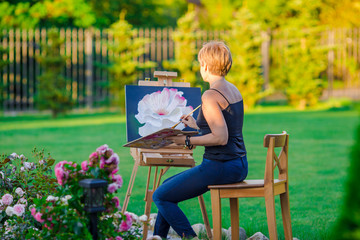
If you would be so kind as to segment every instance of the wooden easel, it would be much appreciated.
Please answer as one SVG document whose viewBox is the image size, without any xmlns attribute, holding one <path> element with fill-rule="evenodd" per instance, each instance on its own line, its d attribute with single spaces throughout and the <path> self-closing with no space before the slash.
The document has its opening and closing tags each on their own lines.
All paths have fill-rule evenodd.
<svg viewBox="0 0 360 240">
<path fill-rule="evenodd" d="M 123 214 L 126 211 L 130 198 L 137 172 L 139 166 L 145 166 L 149 167 L 144 200 L 146 202 L 145 207 L 145 214 L 149 219 L 152 201 L 152 196 L 154 192 L 160 185 L 161 178 L 167 171 L 171 167 L 195 167 L 195 162 L 193 156 L 193 150 L 184 149 L 180 146 L 169 146 L 169 147 L 158 149 L 153 149 L 131 148 L 130 152 L 135 161 L 124 202 L 122 210 Z M 190 87 L 190 83 L 182 82 L 173 82 L 172 79 L 177 77 L 177 72 L 158 71 L 154 71 L 154 77 L 158 78 L 158 81 L 139 81 L 138 85 L 145 86 L 163 86 L 186 87 Z M 212 235 L 204 200 L 202 195 L 198 197 L 206 231 L 209 239 L 212 239 Z M 152 189 L 149 189 L 152 167 L 155 167 L 155 170 Z M 148 225 L 144 223 L 143 232 L 143 239 L 146 240 L 148 231 Z M 159 167 L 165 167 L 160 170 L 159 176 L 158 173 Z"/>
</svg>

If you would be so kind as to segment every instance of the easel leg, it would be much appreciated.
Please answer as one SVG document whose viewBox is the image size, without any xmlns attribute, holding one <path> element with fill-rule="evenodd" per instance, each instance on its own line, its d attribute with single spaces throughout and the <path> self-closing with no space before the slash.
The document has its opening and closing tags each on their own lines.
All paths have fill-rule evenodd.
<svg viewBox="0 0 360 240">
<path fill-rule="evenodd" d="M 128 205 L 132 190 L 134 183 L 138 168 L 139 164 L 139 163 L 135 161 L 131 177 L 129 182 L 127 191 L 124 202 L 122 208 L 122 213 L 125 213 L 126 210 Z"/>
<path fill-rule="evenodd" d="M 213 239 L 212 236 L 211 229 L 207 213 L 204 200 L 203 195 L 200 195 L 198 198 L 199 200 L 201 211 L 202 214 L 205 227 L 208 238 L 211 240 Z"/>
<path fill-rule="evenodd" d="M 145 207 L 145 214 L 149 220 L 149 218 L 151 210 L 152 198 L 153 192 L 152 190 L 148 190 L 147 193 L 147 197 Z M 148 226 L 149 228 L 148 224 L 144 224 L 143 229 L 143 240 L 146 240 L 148 232 Z"/>
</svg>

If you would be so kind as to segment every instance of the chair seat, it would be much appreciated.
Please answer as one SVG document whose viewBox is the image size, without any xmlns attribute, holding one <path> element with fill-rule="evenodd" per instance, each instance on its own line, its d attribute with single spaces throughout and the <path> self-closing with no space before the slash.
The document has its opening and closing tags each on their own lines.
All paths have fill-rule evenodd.
<svg viewBox="0 0 360 240">
<path fill-rule="evenodd" d="M 260 180 L 245 180 L 241 182 L 237 183 L 228 184 L 218 185 L 211 185 L 207 187 L 210 189 L 234 189 L 249 188 L 253 188 L 264 187 L 264 180 L 262 179 Z M 275 186 L 286 182 L 286 180 L 284 180 L 274 179 L 274 184 Z"/>
</svg>

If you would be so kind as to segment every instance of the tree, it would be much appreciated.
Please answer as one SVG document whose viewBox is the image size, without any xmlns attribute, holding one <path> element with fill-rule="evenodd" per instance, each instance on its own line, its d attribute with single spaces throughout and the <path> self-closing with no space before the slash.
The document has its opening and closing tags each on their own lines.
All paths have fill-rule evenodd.
<svg viewBox="0 0 360 240">
<path fill-rule="evenodd" d="M 132 83 L 137 80 L 136 79 L 137 74 L 142 70 L 149 68 L 155 67 L 156 63 L 148 61 L 143 63 L 137 61 L 138 57 L 145 53 L 145 48 L 144 46 L 148 40 L 146 39 L 137 37 L 137 30 L 134 30 L 130 24 L 125 19 L 125 12 L 122 12 L 118 21 L 111 25 L 107 32 L 113 39 L 109 38 L 107 45 L 109 49 L 113 53 L 110 57 L 111 64 L 107 67 L 111 75 L 109 88 L 114 98 L 113 102 L 124 108 L 124 85 Z"/>
<path fill-rule="evenodd" d="M 43 1 L 9 1 L 0 3 L 0 26 L 9 28 L 10 27 L 30 28 L 39 27 L 87 27 L 92 26 L 95 21 L 95 17 L 90 6 L 83 0 L 79 0 L 75 1 L 71 0 L 45 0 Z"/>
<path fill-rule="evenodd" d="M 37 105 L 40 110 L 50 109 L 54 118 L 60 113 L 64 113 L 72 108 L 73 104 L 71 97 L 71 93 L 67 87 L 67 82 L 65 78 L 62 74 L 62 71 L 64 67 L 66 62 L 66 56 L 61 56 L 60 51 L 61 45 L 63 44 L 63 40 L 60 39 L 58 31 L 52 28 L 48 33 L 49 40 L 47 45 L 42 46 L 45 53 L 43 56 L 38 56 L 37 59 L 40 64 L 43 68 L 43 74 L 40 75 L 38 79 L 38 91 L 36 95 L 36 99 Z"/>
<path fill-rule="evenodd" d="M 194 86 L 201 84 L 197 81 L 196 74 L 199 70 L 199 65 L 196 59 L 197 52 L 196 45 L 196 41 L 199 36 L 199 31 L 198 23 L 195 18 L 196 14 L 194 10 L 189 10 L 183 17 L 178 20 L 178 25 L 177 29 L 173 33 L 173 39 L 175 43 L 175 59 L 171 61 L 164 61 L 163 64 L 164 68 L 169 69 L 175 70 L 179 72 L 181 78 L 185 79 L 185 81 L 189 82 Z"/>
<path fill-rule="evenodd" d="M 256 102 L 270 92 L 268 91 L 263 91 L 263 78 L 261 74 L 262 70 L 261 65 L 262 56 L 261 55 L 261 45 L 264 39 L 262 38 L 260 24 L 254 21 L 254 16 L 247 8 L 242 8 L 236 15 L 236 19 L 232 22 L 231 29 L 225 38 L 232 53 L 233 61 L 233 65 L 227 77 L 227 80 L 233 83 L 239 89 L 243 96 L 245 108 L 250 108 L 254 106 Z"/>
</svg>

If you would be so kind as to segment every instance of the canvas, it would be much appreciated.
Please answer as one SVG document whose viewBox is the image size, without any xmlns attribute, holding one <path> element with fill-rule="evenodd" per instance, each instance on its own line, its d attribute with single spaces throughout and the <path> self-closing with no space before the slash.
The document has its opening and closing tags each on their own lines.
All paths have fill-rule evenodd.
<svg viewBox="0 0 360 240">
<path fill-rule="evenodd" d="M 163 87 L 153 86 L 147 86 L 125 85 L 126 105 L 126 115 L 127 137 L 127 142 L 146 136 L 165 128 L 170 128 L 179 122 L 181 116 L 186 115 L 201 104 L 201 92 L 200 88 L 182 87 L 177 87 L 167 86 Z M 186 128 L 182 123 L 175 127 L 180 130 L 194 130 L 190 128 Z M 197 110 L 192 115 L 196 120 L 199 110 Z"/>
</svg>

